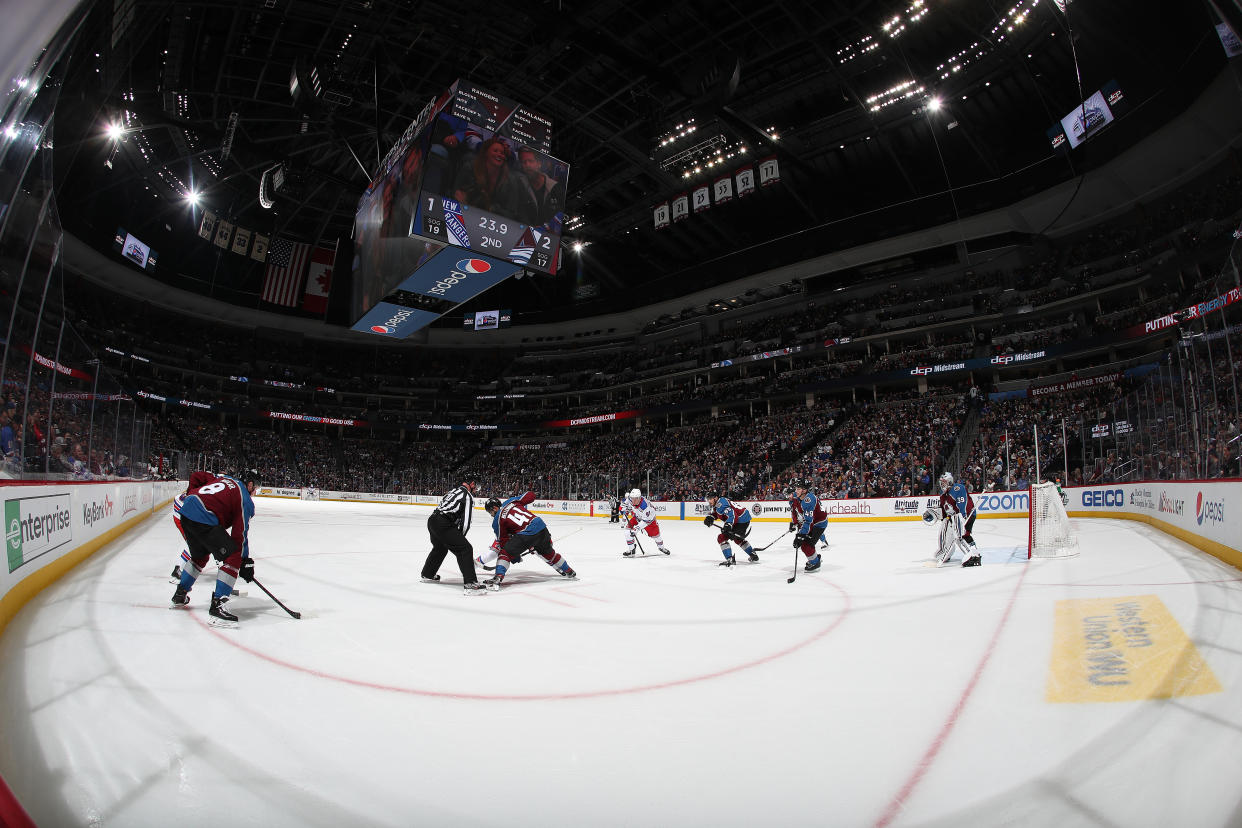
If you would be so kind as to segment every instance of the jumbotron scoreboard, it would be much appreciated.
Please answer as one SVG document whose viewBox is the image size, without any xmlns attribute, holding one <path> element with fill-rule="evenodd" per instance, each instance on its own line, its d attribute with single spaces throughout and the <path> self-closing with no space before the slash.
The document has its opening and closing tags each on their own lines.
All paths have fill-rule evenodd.
<svg viewBox="0 0 1242 828">
<path fill-rule="evenodd" d="M 557 272 L 569 165 L 550 155 L 551 120 L 521 105 L 461 79 L 424 108 L 382 162 L 380 171 L 360 200 L 356 218 L 354 271 L 355 309 L 353 330 L 398 338 L 407 337 L 473 297 L 526 268 L 552 274 Z"/>
<path fill-rule="evenodd" d="M 509 99 L 494 94 L 465 81 L 457 81 L 449 105 L 434 118 L 428 144 L 427 169 L 410 232 L 424 239 L 475 251 L 545 273 L 555 274 L 559 261 L 558 252 L 564 220 L 564 197 L 570 165 L 549 155 L 551 120 Z M 541 189 L 561 194 L 560 203 L 540 210 L 531 178 L 538 177 Z M 499 145 L 494 167 L 489 165 L 492 146 Z"/>
</svg>

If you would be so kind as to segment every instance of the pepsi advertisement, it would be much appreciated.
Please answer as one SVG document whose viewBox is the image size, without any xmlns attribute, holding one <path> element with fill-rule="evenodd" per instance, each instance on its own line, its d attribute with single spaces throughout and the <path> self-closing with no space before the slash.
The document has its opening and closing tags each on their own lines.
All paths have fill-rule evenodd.
<svg viewBox="0 0 1242 828">
<path fill-rule="evenodd" d="M 450 310 L 517 273 L 522 268 L 514 263 L 467 252 L 455 247 L 448 247 L 439 251 L 404 280 L 397 289 L 380 301 L 352 326 L 352 330 L 399 339 L 403 339 L 432 323 Z"/>
</svg>

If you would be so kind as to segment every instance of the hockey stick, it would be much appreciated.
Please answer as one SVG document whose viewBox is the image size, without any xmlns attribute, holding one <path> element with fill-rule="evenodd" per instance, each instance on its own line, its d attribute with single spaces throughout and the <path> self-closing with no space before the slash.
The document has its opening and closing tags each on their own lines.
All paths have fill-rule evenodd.
<svg viewBox="0 0 1242 828">
<path fill-rule="evenodd" d="M 759 548 L 754 551 L 761 552 L 766 550 L 794 530 L 790 529 L 792 530 L 787 530 L 772 541 L 768 544 L 763 547 Z"/>
<path fill-rule="evenodd" d="M 252 582 L 256 585 L 270 598 L 279 606 L 295 619 L 301 619 L 301 613 L 290 609 L 285 605 L 274 595 L 256 578 L 252 578 Z"/>
<path fill-rule="evenodd" d="M 787 583 L 791 583 L 795 582 L 798 570 L 799 561 L 798 556 L 801 550 L 798 546 L 794 546 L 795 558 L 793 568 L 793 573 L 791 577 L 787 579 Z"/>
</svg>

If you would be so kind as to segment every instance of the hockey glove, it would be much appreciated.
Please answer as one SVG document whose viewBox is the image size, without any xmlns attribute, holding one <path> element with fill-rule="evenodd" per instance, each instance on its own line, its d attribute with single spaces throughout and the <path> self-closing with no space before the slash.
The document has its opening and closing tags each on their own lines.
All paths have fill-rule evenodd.
<svg viewBox="0 0 1242 828">
<path fill-rule="evenodd" d="M 792 521 L 789 525 L 789 530 L 787 531 L 794 532 L 797 530 L 799 525 L 797 521 Z"/>
<path fill-rule="evenodd" d="M 800 548 L 804 544 L 809 542 L 809 536 L 800 533 L 794 536 L 793 544 L 794 548 Z"/>
<path fill-rule="evenodd" d="M 704 518 L 703 522 L 705 526 L 712 526 L 714 522 L 714 517 L 709 515 Z"/>
<path fill-rule="evenodd" d="M 252 582 L 254 578 L 254 560 L 246 557 L 238 570 L 238 576 L 247 583 Z"/>
</svg>

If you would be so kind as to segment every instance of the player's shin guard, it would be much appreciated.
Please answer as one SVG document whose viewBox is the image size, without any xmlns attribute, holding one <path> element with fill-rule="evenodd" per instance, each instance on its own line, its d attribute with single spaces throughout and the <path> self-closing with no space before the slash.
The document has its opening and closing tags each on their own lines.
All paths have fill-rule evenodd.
<svg viewBox="0 0 1242 828">
<path fill-rule="evenodd" d="M 204 560 L 202 564 L 188 557 L 181 569 L 179 584 L 180 590 L 190 591 L 197 579 L 201 574 Z"/>
<path fill-rule="evenodd" d="M 222 562 L 219 567 L 214 593 L 215 596 L 225 598 L 233 594 L 233 587 L 236 581 L 238 572 L 242 559 L 240 553 L 234 553 Z"/>
</svg>

